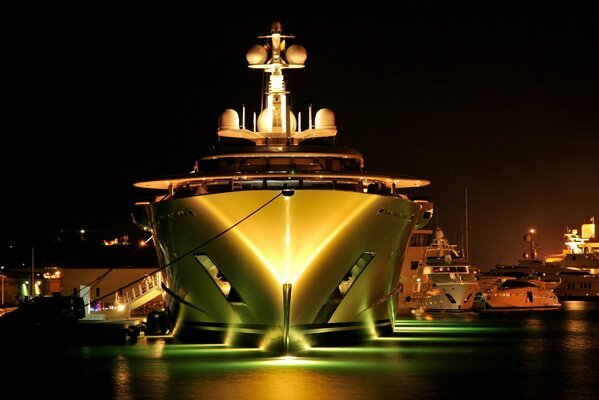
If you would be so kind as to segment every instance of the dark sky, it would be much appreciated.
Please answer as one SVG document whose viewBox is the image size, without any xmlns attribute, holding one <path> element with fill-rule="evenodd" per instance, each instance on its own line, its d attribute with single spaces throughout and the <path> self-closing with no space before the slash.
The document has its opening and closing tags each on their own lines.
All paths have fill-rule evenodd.
<svg viewBox="0 0 599 400">
<path fill-rule="evenodd" d="M 592 216 L 599 218 L 599 11 L 592 6 L 562 5 L 550 6 L 541 2 L 534 6 L 497 6 L 449 8 L 404 6 L 347 9 L 337 13 L 284 11 L 241 10 L 231 6 L 229 10 L 79 9 L 18 10 L 4 16 L 10 23 L 4 30 L 6 76 L 4 141 L 4 223 L 2 237 L 27 242 L 30 237 L 84 229 L 109 239 L 122 233 L 138 234 L 130 216 L 137 194 L 132 185 L 136 181 L 191 170 L 194 161 L 215 141 L 218 117 L 224 109 L 246 107 L 247 119 L 259 106 L 261 73 L 246 67 L 245 54 L 251 45 L 262 42 L 255 36 L 267 33 L 275 19 L 308 51 L 305 69 L 286 74 L 295 112 L 307 116 L 308 105 L 335 110 L 340 140 L 364 153 L 368 171 L 392 172 L 431 180 L 431 186 L 410 193 L 430 196 L 437 206 L 433 225 L 439 224 L 453 243 L 460 244 L 463 233 L 465 187 L 468 193 L 470 260 L 484 269 L 520 258 L 527 245 L 521 237 L 533 226 L 544 255 L 561 251 L 566 227 L 578 228 Z"/>
</svg>

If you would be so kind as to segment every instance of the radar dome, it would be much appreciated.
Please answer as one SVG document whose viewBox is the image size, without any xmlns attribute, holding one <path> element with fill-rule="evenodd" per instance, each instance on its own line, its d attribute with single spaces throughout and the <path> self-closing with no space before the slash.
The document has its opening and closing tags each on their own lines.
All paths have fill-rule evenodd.
<svg viewBox="0 0 599 400">
<path fill-rule="evenodd" d="M 305 48 L 300 45 L 294 44 L 289 47 L 286 51 L 286 57 L 287 61 L 291 64 L 296 64 L 303 65 L 307 57 L 307 53 Z"/>
<path fill-rule="evenodd" d="M 231 109 L 227 109 L 221 114 L 220 121 L 220 129 L 239 129 L 239 115 L 235 110 Z"/>
<path fill-rule="evenodd" d="M 262 64 L 266 61 L 267 57 L 267 52 L 264 46 L 256 44 L 249 49 L 246 54 L 246 58 L 247 62 L 251 65 Z"/>
<path fill-rule="evenodd" d="M 273 115 L 272 111 L 268 109 L 264 109 L 258 116 L 257 124 L 258 126 L 258 131 L 263 132 L 273 132 Z M 293 132 L 297 131 L 297 120 L 293 112 L 289 112 L 289 121 L 290 127 L 288 127 L 288 131 Z"/>
<path fill-rule="evenodd" d="M 327 108 L 322 109 L 318 110 L 315 116 L 315 125 L 316 129 L 335 129 L 335 117 L 333 111 Z"/>
</svg>

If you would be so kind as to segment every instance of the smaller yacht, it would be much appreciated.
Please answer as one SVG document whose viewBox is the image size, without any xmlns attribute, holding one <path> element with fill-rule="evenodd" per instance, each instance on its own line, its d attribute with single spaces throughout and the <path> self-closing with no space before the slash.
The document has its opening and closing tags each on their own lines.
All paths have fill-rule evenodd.
<svg viewBox="0 0 599 400">
<path fill-rule="evenodd" d="M 433 241 L 425 250 L 415 273 L 412 277 L 408 295 L 400 301 L 399 309 L 408 309 L 414 312 L 420 311 L 425 312 L 461 312 L 472 311 L 475 294 L 480 290 L 474 269 L 458 250 L 456 245 L 451 245 L 440 228 L 436 228 Z"/>
<path fill-rule="evenodd" d="M 505 279 L 498 279 L 496 285 L 484 285 L 482 290 L 475 298 L 475 309 L 486 310 L 507 310 L 530 309 L 557 309 L 562 306 L 553 290 L 559 283 L 549 283 L 537 278 L 530 279 L 509 277 Z"/>
</svg>

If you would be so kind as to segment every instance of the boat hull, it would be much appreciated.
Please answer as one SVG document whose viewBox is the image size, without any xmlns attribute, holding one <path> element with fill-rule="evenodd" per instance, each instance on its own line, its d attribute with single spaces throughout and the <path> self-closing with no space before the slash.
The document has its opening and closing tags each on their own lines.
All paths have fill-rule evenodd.
<svg viewBox="0 0 599 400">
<path fill-rule="evenodd" d="M 476 284 L 467 284 L 459 284 L 443 286 L 438 286 L 430 291 L 430 293 L 426 293 L 424 297 L 420 299 L 419 306 L 424 312 L 465 312 L 472 311 L 475 297 L 480 287 Z"/>
<path fill-rule="evenodd" d="M 558 297 L 552 292 L 539 288 L 529 288 L 525 290 L 518 290 L 494 291 L 483 293 L 477 301 L 479 303 L 476 308 L 499 310 L 516 310 L 539 309 L 557 309 L 561 307 Z"/>
<path fill-rule="evenodd" d="M 559 274 L 560 283 L 553 290 L 560 301 L 574 300 L 599 301 L 599 275 L 587 274 L 581 274 L 571 275 L 563 273 Z"/>
<path fill-rule="evenodd" d="M 480 289 L 479 285 L 475 283 L 458 283 L 447 285 L 436 285 L 433 287 L 416 292 L 411 293 L 399 302 L 398 307 L 402 310 L 413 312 L 413 311 L 428 312 L 448 312 L 452 313 L 469 312 L 473 310 L 474 306 L 474 300 Z"/>
<path fill-rule="evenodd" d="M 421 208 L 419 204 L 399 197 L 331 190 L 297 190 L 284 195 L 278 190 L 244 190 L 174 199 L 152 203 L 150 207 L 150 220 L 160 262 L 167 275 L 165 290 L 175 336 L 187 341 L 199 342 L 250 343 L 262 346 L 287 340 L 308 345 L 336 342 L 340 337 L 352 340 L 370 337 L 378 332 L 391 331 L 394 323 L 396 296 L 399 286 L 399 268 Z"/>
</svg>

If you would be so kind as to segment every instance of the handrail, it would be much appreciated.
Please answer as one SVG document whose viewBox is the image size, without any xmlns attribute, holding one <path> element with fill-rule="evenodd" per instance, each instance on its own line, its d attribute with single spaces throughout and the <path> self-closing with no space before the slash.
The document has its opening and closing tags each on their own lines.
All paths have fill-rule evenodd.
<svg viewBox="0 0 599 400">
<path fill-rule="evenodd" d="M 118 292 L 115 293 L 115 304 L 122 304 L 126 306 L 126 307 L 146 294 L 154 290 L 162 290 L 162 275 L 160 270 L 155 273 L 147 276 L 138 284 L 132 287 L 121 294 Z"/>
</svg>

